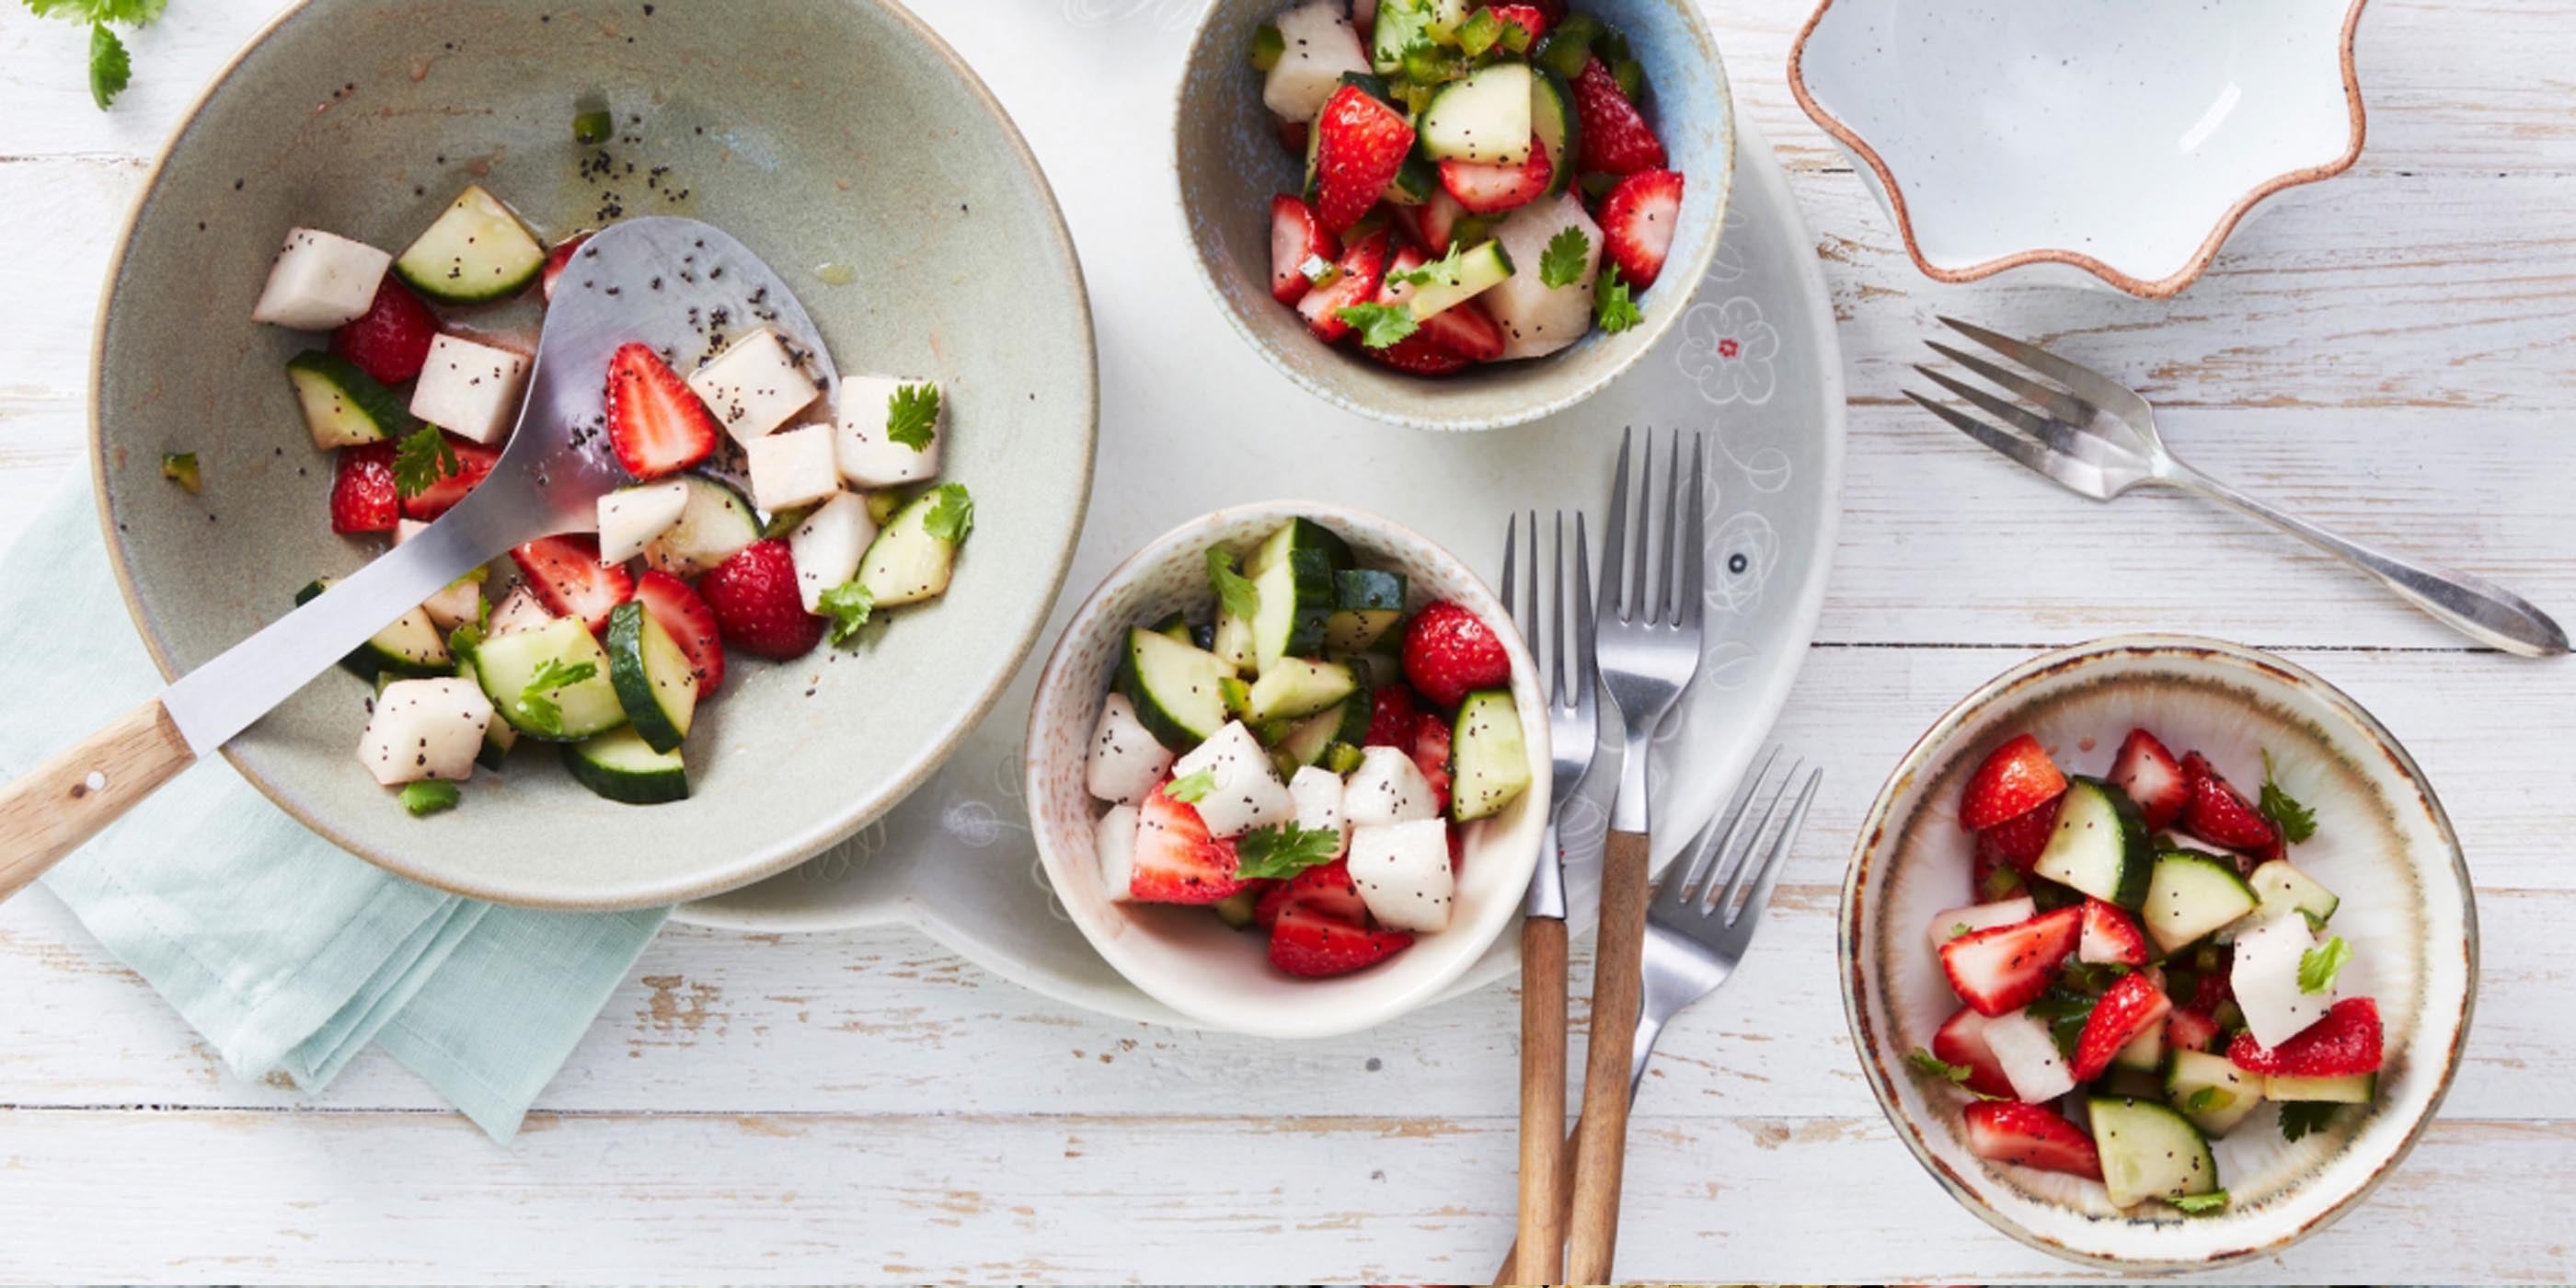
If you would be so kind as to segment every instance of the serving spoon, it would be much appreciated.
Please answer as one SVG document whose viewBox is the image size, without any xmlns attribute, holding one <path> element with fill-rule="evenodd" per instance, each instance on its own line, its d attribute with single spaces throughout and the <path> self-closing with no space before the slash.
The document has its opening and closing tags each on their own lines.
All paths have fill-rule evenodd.
<svg viewBox="0 0 2576 1288">
<path fill-rule="evenodd" d="M 487 478 L 425 529 L 314 598 L 190 672 L 90 736 L 0 788 L 0 901 L 8 898 L 195 761 L 223 746 L 377 632 L 461 576 L 540 536 L 594 530 L 598 498 L 632 481 L 614 459 L 603 434 L 607 362 L 621 344 L 643 342 L 677 363 L 708 350 L 711 338 L 767 322 L 809 355 L 809 367 L 827 391 L 838 381 L 818 332 L 785 282 L 737 239 L 700 220 L 656 216 L 617 223 L 589 238 L 570 259 L 548 307 L 520 418 Z"/>
</svg>

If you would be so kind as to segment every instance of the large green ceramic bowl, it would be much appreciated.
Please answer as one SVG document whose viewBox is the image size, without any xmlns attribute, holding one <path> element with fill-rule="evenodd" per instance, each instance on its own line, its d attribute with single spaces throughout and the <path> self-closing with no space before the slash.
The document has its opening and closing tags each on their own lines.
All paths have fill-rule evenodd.
<svg viewBox="0 0 2576 1288">
<path fill-rule="evenodd" d="M 686 214 L 726 227 L 794 283 L 843 371 L 933 375 L 950 394 L 946 475 L 972 488 L 979 522 L 945 599 L 904 613 L 869 646 L 777 665 L 740 658 L 690 739 L 692 799 L 649 809 L 606 803 L 568 779 L 543 747 L 523 746 L 501 773 L 478 773 L 453 813 L 411 820 L 357 763 L 365 687 L 345 673 L 326 674 L 226 749 L 234 765 L 283 809 L 344 847 L 403 875 L 478 898 L 571 909 L 639 906 L 705 896 L 778 872 L 864 824 L 925 778 L 1000 693 L 1031 647 L 1061 584 L 1086 504 L 1097 416 L 1093 339 L 1080 271 L 1048 186 L 1003 110 L 942 42 L 899 7 L 873 0 L 751 4 L 460 0 L 306 0 L 249 45 L 180 128 L 140 202 L 111 274 L 94 357 L 95 474 L 111 547 L 135 619 L 163 671 L 177 675 L 276 618 L 309 578 L 351 571 L 375 551 L 327 528 L 330 459 L 312 449 L 280 367 L 314 338 L 251 323 L 248 314 L 284 230 L 311 224 L 398 250 L 469 181 L 507 198 L 550 239 L 622 214 Z M 612 106 L 619 135 L 602 150 L 575 144 L 576 102 L 597 96 Z M 194 499 L 158 477 L 161 454 L 195 451 L 205 487 Z M 533 329 L 534 308 L 521 302 L 472 319 L 479 327 Z"/>
</svg>

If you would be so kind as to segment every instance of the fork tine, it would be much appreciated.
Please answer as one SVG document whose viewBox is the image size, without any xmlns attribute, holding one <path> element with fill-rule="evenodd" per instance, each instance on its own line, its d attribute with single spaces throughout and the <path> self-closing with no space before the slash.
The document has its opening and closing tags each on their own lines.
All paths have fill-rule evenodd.
<svg viewBox="0 0 2576 1288">
<path fill-rule="evenodd" d="M 1680 906 L 1693 888 L 1705 889 L 1702 883 L 1717 859 L 1731 849 L 1744 817 L 1749 798 L 1782 752 L 1776 744 L 1759 766 L 1740 780 L 1726 807 L 1710 819 L 1669 866 L 1657 889 L 1657 898 Z"/>
<path fill-rule="evenodd" d="M 1704 459 L 1706 435 L 1694 435 L 1691 472 L 1692 494 L 1684 538 L 1683 570 L 1680 582 L 1683 602 L 1679 625 L 1695 632 L 1703 625 L 1707 597 L 1706 554 L 1707 478 Z"/>
<path fill-rule="evenodd" d="M 1598 603 L 1599 615 L 1614 620 L 1624 620 L 1626 615 L 1616 597 L 1623 583 L 1624 537 L 1630 474 L 1630 450 L 1633 431 L 1624 429 L 1606 527 L 1600 596 Z"/>
<path fill-rule="evenodd" d="M 2109 495 L 2097 468 L 2084 461 L 2054 454 L 2039 443 L 1951 408 L 1908 390 L 1906 396 L 1984 445 L 2075 492 L 2099 500 Z"/>
<path fill-rule="evenodd" d="M 1599 680 L 1596 646 L 1596 623 L 1594 615 L 1585 517 L 1579 510 L 1575 517 L 1575 637 L 1573 642 L 1575 682 L 1574 702 L 1579 712 L 1590 714 L 1595 709 Z"/>
<path fill-rule="evenodd" d="M 2079 396 L 1937 340 L 1926 340 L 1928 347 L 1999 386 L 2043 407 L 2055 418 L 2082 429 L 2101 411 Z"/>
<path fill-rule="evenodd" d="M 1940 322 L 1985 346 L 2057 382 L 2096 405 L 2104 407 L 2138 401 L 2136 392 L 2100 374 L 2027 343 L 1957 319 L 1944 315 L 1937 318 Z"/>
<path fill-rule="evenodd" d="M 1666 494 L 1657 573 L 1658 598 L 1653 620 L 1658 623 L 1678 623 L 1679 593 L 1682 481 L 1681 460 L 1682 435 L 1677 431 L 1671 438 L 1666 484 Z"/>
<path fill-rule="evenodd" d="M 2135 462 L 2134 456 L 2070 423 L 2040 414 L 1925 365 L 1913 364 L 1916 371 L 1948 390 L 2009 423 L 2050 450 L 2095 465 Z"/>
<path fill-rule="evenodd" d="M 1774 860 L 1769 855 L 1757 863 L 1752 854 L 1788 796 L 1788 783 L 1795 779 L 1803 764 L 1803 759 L 1793 762 L 1782 781 L 1780 790 L 1771 795 L 1759 821 L 1747 836 L 1747 843 L 1741 855 L 1731 859 L 1725 884 L 1707 904 L 1708 913 L 1729 924 L 1733 924 L 1734 918 L 1730 911 L 1736 903 L 1738 894 L 1744 889 L 1747 877 Z"/>
<path fill-rule="evenodd" d="M 1519 513 L 1508 516 L 1504 564 L 1502 569 L 1499 598 L 1512 617 L 1525 640 L 1529 640 L 1534 618 L 1523 616 L 1515 592 Z"/>
<path fill-rule="evenodd" d="M 1770 853 L 1764 859 L 1760 873 L 1736 917 L 1727 923 L 1731 929 L 1741 924 L 1747 936 L 1764 910 L 1820 784 L 1821 768 L 1810 770 L 1793 808 L 1779 830 Z"/>
<path fill-rule="evenodd" d="M 1546 628 L 1550 637 L 1549 700 L 1551 706 L 1570 705 L 1573 694 L 1571 674 L 1567 652 L 1568 601 L 1566 592 L 1564 512 L 1560 510 L 1555 513 L 1552 549 L 1553 557 L 1550 592 L 1552 611 L 1546 620 Z M 1533 511 L 1532 552 L 1531 558 L 1534 574 L 1537 567 L 1536 523 Z"/>
<path fill-rule="evenodd" d="M 1645 430 L 1639 461 L 1638 511 L 1632 535 L 1637 554 L 1628 597 L 1626 617 L 1630 620 L 1653 620 L 1654 606 L 1651 591 L 1650 569 L 1655 549 L 1653 499 L 1654 466 L 1653 431 L 1651 426 Z"/>
</svg>

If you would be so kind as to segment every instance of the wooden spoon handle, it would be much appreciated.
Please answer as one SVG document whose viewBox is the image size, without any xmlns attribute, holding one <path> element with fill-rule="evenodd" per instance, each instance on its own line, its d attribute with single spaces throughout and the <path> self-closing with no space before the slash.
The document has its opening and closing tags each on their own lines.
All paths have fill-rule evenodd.
<svg viewBox="0 0 2576 1288">
<path fill-rule="evenodd" d="M 194 754 L 156 696 L 142 703 L 89 737 L 0 788 L 0 901 L 12 896 L 194 761 Z"/>
<path fill-rule="evenodd" d="M 1550 917 L 1525 918 L 1522 929 L 1520 1168 L 1517 1256 L 1506 1260 L 1500 1281 L 1551 1285 L 1560 1279 L 1567 1193 L 1565 1167 L 1571 1155 L 1563 1138 L 1566 1099 L 1567 931 L 1563 920 Z"/>
<path fill-rule="evenodd" d="M 1648 886 L 1649 838 L 1644 834 L 1613 830 L 1606 838 L 1596 962 L 1580 1129 L 1576 1146 L 1576 1175 L 1567 1262 L 1567 1283 L 1608 1284 L 1613 1262 L 1622 1188 L 1633 1044 L 1641 1003 L 1641 959 Z"/>
</svg>

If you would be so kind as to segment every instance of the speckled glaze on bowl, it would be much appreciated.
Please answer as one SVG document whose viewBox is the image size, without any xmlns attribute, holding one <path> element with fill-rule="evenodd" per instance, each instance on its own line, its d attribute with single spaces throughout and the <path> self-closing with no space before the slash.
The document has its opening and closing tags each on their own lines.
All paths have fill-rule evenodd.
<svg viewBox="0 0 2576 1288">
<path fill-rule="evenodd" d="M 1238 506 L 1195 519 L 1157 538 L 1112 572 L 1067 625 L 1039 680 L 1027 735 L 1026 791 L 1037 848 L 1049 882 L 1071 919 L 1102 957 L 1143 992 L 1207 1027 L 1271 1037 L 1312 1038 L 1358 1031 L 1395 1018 L 1439 997 L 1517 917 L 1549 809 L 1550 784 L 1544 771 L 1513 805 L 1467 829 L 1451 925 L 1386 962 L 1351 975 L 1297 980 L 1268 967 L 1259 938 L 1229 928 L 1204 909 L 1113 902 L 1101 882 L 1092 826 L 1101 811 L 1084 786 L 1089 740 L 1116 670 L 1117 651 L 1129 628 L 1180 608 L 1203 614 L 1210 602 L 1204 554 L 1214 545 L 1248 548 L 1293 515 L 1318 520 L 1348 540 L 1360 564 L 1406 574 L 1412 608 L 1441 599 L 1461 603 L 1497 629 L 1513 661 L 1515 698 L 1533 766 L 1544 767 L 1550 755 L 1545 711 L 1527 652 L 1502 605 L 1459 559 L 1411 530 L 1375 515 L 1319 502 L 1289 501 Z"/>
<path fill-rule="evenodd" d="M 1670 254 L 1657 286 L 1638 295 L 1644 322 L 1614 336 L 1595 330 L 1570 348 L 1542 358 L 1479 366 L 1433 380 L 1393 371 L 1342 346 L 1317 342 L 1294 309 L 1276 302 L 1269 288 L 1269 206 L 1273 195 L 1299 188 L 1303 163 L 1279 146 L 1273 117 L 1261 103 L 1262 76 L 1246 62 L 1253 31 L 1297 0 L 1213 0 L 1192 39 L 1175 102 L 1175 173 L 1191 257 L 1237 333 L 1297 384 L 1333 404 L 1389 423 L 1420 429 L 1474 431 L 1516 425 L 1576 406 L 1639 360 L 1690 305 L 1690 292 L 1673 287 L 1702 279 L 1716 250 L 1731 189 L 1735 154 L 1733 109 L 1723 62 L 1693 0 L 1583 0 L 1578 6 L 1626 31 L 1649 84 L 1643 108 L 1667 150 L 1669 165 L 1685 175 L 1685 199 Z"/>
<path fill-rule="evenodd" d="M 980 520 L 947 598 L 903 614 L 871 645 L 779 666 L 740 658 L 688 744 L 693 799 L 650 809 L 609 804 L 571 782 L 543 747 L 523 746 L 500 774 L 477 773 L 457 811 L 421 821 L 406 817 L 355 761 L 365 690 L 344 673 L 326 674 L 225 750 L 247 779 L 317 833 L 404 876 L 481 899 L 570 909 L 642 906 L 712 894 L 784 869 L 882 813 L 925 777 L 998 695 L 1037 637 L 1067 567 L 1087 497 L 1097 406 L 1091 326 L 1079 269 L 1047 185 L 1000 107 L 936 37 L 898 7 L 873 0 L 787 5 L 312 0 L 289 9 L 224 71 L 175 135 L 137 209 L 110 275 L 94 361 L 94 469 L 111 552 L 142 634 L 165 673 L 195 666 L 279 615 L 306 579 L 354 569 L 371 546 L 332 535 L 325 520 L 331 461 L 313 449 L 279 369 L 289 355 L 322 340 L 253 324 L 247 316 L 284 228 L 309 223 L 399 250 L 466 182 L 485 182 L 551 239 L 601 220 L 603 209 L 697 216 L 729 229 L 794 283 L 843 370 L 934 375 L 951 395 L 947 474 L 974 490 Z M 585 179 L 570 127 L 577 96 L 605 93 L 621 128 L 606 180 Z M 163 451 L 196 451 L 206 490 L 191 499 L 157 477 Z M 473 319 L 501 330 L 532 330 L 534 308 L 522 302 Z"/>
<path fill-rule="evenodd" d="M 2396 738 L 2348 697 L 2305 669 L 2243 646 L 2189 636 L 2122 636 L 2043 654 L 2005 672 L 1947 711 L 1898 764 L 1863 823 L 1843 892 L 1839 958 L 1846 1011 L 1866 1076 L 1901 1138 L 1945 1189 L 1985 1221 L 2024 1243 L 2074 1261 L 2129 1270 L 2209 1268 L 2279 1251 L 2350 1211 L 2395 1167 L 2435 1115 L 2468 1034 L 2478 955 L 2473 898 L 2459 843 L 2434 792 Z M 2262 782 L 2262 751 L 2271 751 L 2284 789 L 2316 809 L 2318 833 L 2289 857 L 2343 897 L 2332 926 L 2355 947 L 2342 981 L 2348 993 L 2378 998 L 2389 1042 L 2376 1106 L 2340 1113 L 2331 1129 L 2285 1144 L 2268 1105 L 2213 1146 L 2232 1205 L 2219 1214 L 2191 1218 L 2153 1203 L 2122 1212 L 2096 1182 L 1976 1159 L 1961 1138 L 1964 1093 L 1928 1086 L 1904 1061 L 1956 1007 L 1924 935 L 1936 914 L 1967 901 L 1972 846 L 1954 811 L 1966 778 L 1995 745 L 2029 731 L 2071 772 L 2103 773 L 2129 728 L 2148 727 L 2179 753 L 2198 748 L 2236 784 Z"/>
</svg>

